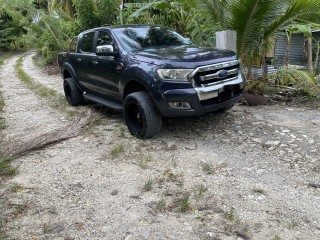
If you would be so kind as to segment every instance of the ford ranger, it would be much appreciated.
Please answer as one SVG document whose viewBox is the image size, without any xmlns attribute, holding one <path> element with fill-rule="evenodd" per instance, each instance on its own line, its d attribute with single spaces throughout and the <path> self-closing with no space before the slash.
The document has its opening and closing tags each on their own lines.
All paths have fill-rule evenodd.
<svg viewBox="0 0 320 240">
<path fill-rule="evenodd" d="M 195 45 L 188 39 L 165 27 L 144 25 L 127 25 L 95 28 L 81 33 L 72 40 L 68 52 L 59 53 L 58 60 L 61 71 L 66 99 L 70 105 L 75 106 L 83 104 L 85 99 L 92 101 L 123 112 L 125 121 L 130 132 L 140 138 L 150 138 L 160 132 L 162 117 L 199 116 L 211 112 L 229 110 L 242 97 L 245 80 L 241 71 L 239 59 L 234 52 L 227 50 L 208 48 Z"/>
</svg>

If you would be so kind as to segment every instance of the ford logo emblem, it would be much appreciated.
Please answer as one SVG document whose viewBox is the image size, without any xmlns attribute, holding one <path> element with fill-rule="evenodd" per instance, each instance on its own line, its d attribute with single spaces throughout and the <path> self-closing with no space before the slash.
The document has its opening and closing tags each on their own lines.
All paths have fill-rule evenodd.
<svg viewBox="0 0 320 240">
<path fill-rule="evenodd" d="M 217 75 L 218 79 L 222 79 L 228 76 L 228 71 L 226 70 L 221 70 L 217 72 Z"/>
</svg>

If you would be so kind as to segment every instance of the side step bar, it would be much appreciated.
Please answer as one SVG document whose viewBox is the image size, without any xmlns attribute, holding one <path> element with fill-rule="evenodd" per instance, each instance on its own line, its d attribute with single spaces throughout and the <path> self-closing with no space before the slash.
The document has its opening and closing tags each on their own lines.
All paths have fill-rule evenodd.
<svg viewBox="0 0 320 240">
<path fill-rule="evenodd" d="M 83 96 L 84 98 L 94 102 L 99 103 L 103 105 L 118 111 L 122 111 L 123 109 L 123 105 L 117 101 L 113 100 L 114 99 L 109 99 L 103 98 L 99 96 L 95 95 L 91 93 L 84 92 Z"/>
</svg>

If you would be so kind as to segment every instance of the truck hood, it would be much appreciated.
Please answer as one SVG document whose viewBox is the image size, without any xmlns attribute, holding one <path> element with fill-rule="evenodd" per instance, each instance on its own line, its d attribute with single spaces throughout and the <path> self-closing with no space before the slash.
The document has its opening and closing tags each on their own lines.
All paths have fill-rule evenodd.
<svg viewBox="0 0 320 240">
<path fill-rule="evenodd" d="M 192 45 L 188 45 L 186 46 L 178 46 L 163 48 L 152 48 L 141 51 L 135 52 L 134 57 L 142 61 L 157 65 L 169 65 L 173 65 L 177 67 L 196 67 L 214 63 L 228 61 L 237 59 L 236 54 L 232 51 L 220 49 L 216 49 L 210 48 L 200 47 Z"/>
</svg>

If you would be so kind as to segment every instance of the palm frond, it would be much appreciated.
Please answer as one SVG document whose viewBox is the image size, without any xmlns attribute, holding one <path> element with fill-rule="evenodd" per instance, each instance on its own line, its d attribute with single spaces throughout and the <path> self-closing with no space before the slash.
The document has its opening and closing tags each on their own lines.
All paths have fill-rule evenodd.
<svg viewBox="0 0 320 240">
<path fill-rule="evenodd" d="M 277 85 L 285 86 L 292 85 L 296 85 L 306 87 L 315 87 L 317 86 L 316 81 L 317 83 L 316 79 L 305 70 L 298 69 L 295 67 L 291 67 L 287 68 L 285 67 L 281 67 L 274 73 L 269 77 L 274 78 Z"/>
<path fill-rule="evenodd" d="M 228 27 L 233 30 L 237 31 L 237 51 L 239 55 L 251 55 L 258 52 L 261 41 L 261 37 L 263 36 L 264 30 L 268 20 L 275 13 L 275 9 L 279 8 L 278 1 L 258 0 L 237 0 L 231 1 L 230 10 L 230 18 L 228 21 Z"/>
<path fill-rule="evenodd" d="M 267 38 L 272 35 L 279 30 L 284 28 L 288 25 L 294 23 L 320 23 L 320 0 L 293 0 L 288 6 L 281 16 L 272 21 L 272 23 L 265 29 L 264 38 Z"/>
</svg>

